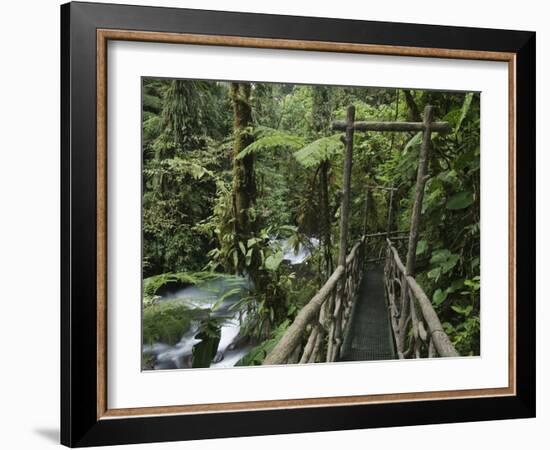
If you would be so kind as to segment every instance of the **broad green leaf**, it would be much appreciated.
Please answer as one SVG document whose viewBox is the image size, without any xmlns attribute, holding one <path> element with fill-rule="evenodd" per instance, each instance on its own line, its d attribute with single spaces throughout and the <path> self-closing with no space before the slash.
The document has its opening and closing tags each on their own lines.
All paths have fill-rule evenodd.
<svg viewBox="0 0 550 450">
<path fill-rule="evenodd" d="M 447 290 L 449 293 L 454 293 L 464 285 L 464 279 L 457 279 L 452 282 L 451 285 Z"/>
<path fill-rule="evenodd" d="M 423 254 L 426 250 L 428 246 L 428 245 L 426 240 L 420 240 L 417 245 L 416 254 L 416 255 L 420 255 Z"/>
<path fill-rule="evenodd" d="M 451 256 L 451 252 L 447 249 L 439 249 L 432 252 L 432 256 L 430 260 L 430 262 L 434 264 L 438 264 L 446 261 Z"/>
<path fill-rule="evenodd" d="M 279 266 L 283 260 L 283 252 L 279 251 L 279 252 L 269 256 L 265 259 L 265 266 L 267 270 L 273 271 L 277 270 Z"/>
<path fill-rule="evenodd" d="M 455 267 L 458 262 L 460 258 L 458 254 L 453 254 L 449 256 L 449 257 L 446 261 L 442 263 L 441 268 L 443 274 L 447 273 Z"/>
<path fill-rule="evenodd" d="M 480 289 L 480 286 L 479 277 L 474 277 L 472 280 L 466 280 L 464 281 L 464 285 L 471 288 L 472 290 L 476 291 Z"/>
<path fill-rule="evenodd" d="M 433 252 L 430 261 L 435 267 L 428 273 L 428 277 L 436 280 L 437 281 L 441 275 L 450 272 L 456 265 L 460 259 L 459 255 L 451 253 L 448 249 L 440 249 Z"/>
<path fill-rule="evenodd" d="M 433 279 L 436 281 L 438 280 L 441 274 L 441 269 L 440 267 L 436 267 L 428 272 L 427 276 L 431 279 Z"/>
<path fill-rule="evenodd" d="M 446 208 L 450 210 L 456 210 L 463 209 L 471 205 L 474 201 L 472 194 L 468 191 L 463 191 L 453 195 L 447 202 Z"/>
<path fill-rule="evenodd" d="M 464 316 L 469 316 L 473 308 L 472 305 L 469 305 L 465 307 L 463 307 L 456 305 L 452 305 L 451 308 L 454 311 Z"/>
<path fill-rule="evenodd" d="M 434 293 L 433 297 L 433 301 L 434 305 L 438 306 L 447 299 L 448 295 L 455 292 L 459 289 L 464 285 L 464 279 L 459 279 L 453 281 L 449 287 L 444 290 L 438 288 Z"/>
<path fill-rule="evenodd" d="M 433 297 L 433 301 L 434 305 L 438 306 L 446 300 L 448 294 L 447 290 L 444 291 L 440 289 L 437 289 L 434 293 Z"/>
</svg>

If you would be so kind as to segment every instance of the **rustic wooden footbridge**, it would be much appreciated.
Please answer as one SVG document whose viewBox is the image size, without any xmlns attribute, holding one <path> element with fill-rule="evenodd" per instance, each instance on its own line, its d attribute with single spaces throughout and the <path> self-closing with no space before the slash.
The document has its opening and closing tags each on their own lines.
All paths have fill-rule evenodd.
<svg viewBox="0 0 550 450">
<path fill-rule="evenodd" d="M 333 130 L 346 132 L 342 139 L 345 146 L 340 222 L 340 240 L 338 266 L 318 292 L 301 310 L 272 351 L 266 356 L 264 364 L 280 364 L 415 358 L 430 357 L 452 357 L 459 356 L 443 328 L 430 300 L 415 279 L 416 249 L 419 237 L 419 226 L 425 185 L 427 180 L 427 157 L 431 144 L 431 132 L 447 132 L 450 126 L 445 122 L 433 122 L 433 107 L 425 106 L 423 122 L 355 122 L 355 107 L 348 106 L 346 121 L 333 122 Z M 406 258 L 403 262 L 396 246 L 403 234 L 390 231 L 393 191 L 393 187 L 384 187 L 389 191 L 388 232 L 367 234 L 366 222 L 368 203 L 365 207 L 365 218 L 362 237 L 348 251 L 348 232 L 354 131 L 422 132 L 414 201 L 406 246 Z M 385 264 L 368 264 L 367 245 L 374 240 L 384 239 Z"/>
</svg>

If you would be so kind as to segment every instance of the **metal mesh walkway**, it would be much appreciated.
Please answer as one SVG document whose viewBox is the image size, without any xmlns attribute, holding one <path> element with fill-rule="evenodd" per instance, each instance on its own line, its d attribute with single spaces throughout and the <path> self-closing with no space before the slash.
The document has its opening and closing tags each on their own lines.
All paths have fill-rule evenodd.
<svg viewBox="0 0 550 450">
<path fill-rule="evenodd" d="M 396 358 L 391 331 L 385 297 L 383 279 L 383 266 L 374 266 L 365 271 L 359 294 L 353 311 L 349 328 L 344 340 L 340 361 L 386 360 Z"/>
</svg>

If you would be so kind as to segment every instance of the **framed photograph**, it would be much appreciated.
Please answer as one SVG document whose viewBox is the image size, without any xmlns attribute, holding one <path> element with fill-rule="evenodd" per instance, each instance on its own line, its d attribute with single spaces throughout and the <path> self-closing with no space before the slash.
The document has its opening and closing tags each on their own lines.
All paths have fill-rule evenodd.
<svg viewBox="0 0 550 450">
<path fill-rule="evenodd" d="M 70 447 L 535 417 L 535 33 L 531 32 L 70 2 L 61 7 L 62 218 L 61 441 Z"/>
</svg>

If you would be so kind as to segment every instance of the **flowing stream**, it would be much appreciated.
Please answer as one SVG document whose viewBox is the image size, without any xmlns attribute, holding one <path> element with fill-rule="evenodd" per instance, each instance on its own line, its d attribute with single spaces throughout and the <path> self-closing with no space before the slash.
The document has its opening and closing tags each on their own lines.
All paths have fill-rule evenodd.
<svg viewBox="0 0 550 450">
<path fill-rule="evenodd" d="M 286 261 L 291 265 L 295 265 L 302 264 L 311 254 L 314 248 L 318 247 L 319 243 L 319 240 L 315 238 L 310 238 L 310 244 L 306 246 L 307 245 L 300 244 L 296 252 L 288 239 L 280 240 L 279 242 L 281 246 L 283 253 L 283 260 Z"/>
<path fill-rule="evenodd" d="M 199 285 L 188 286 L 165 295 L 160 298 L 159 302 L 177 302 L 184 305 L 190 310 L 203 310 L 212 309 L 221 298 L 226 296 L 211 314 L 216 317 L 224 317 L 225 319 L 221 327 L 221 335 L 216 356 L 210 366 L 212 368 L 219 368 L 234 367 L 255 345 L 243 338 L 240 333 L 241 323 L 244 318 L 239 312 L 231 309 L 232 305 L 239 301 L 243 294 L 250 289 L 250 281 L 243 277 L 221 277 L 204 282 Z M 192 320 L 189 329 L 184 333 L 179 342 L 172 346 L 164 343 L 158 342 L 151 345 L 143 345 L 143 353 L 152 357 L 152 366 L 154 370 L 183 369 L 192 367 L 192 355 L 193 347 L 201 341 L 195 338 L 200 324 L 200 320 Z M 312 238 L 309 246 L 300 245 L 296 252 L 287 240 L 278 241 L 284 255 L 282 259 L 291 265 L 302 264 L 310 255 L 312 251 L 319 243 L 317 239 Z M 231 291 L 236 291 L 230 295 L 226 295 Z"/>
</svg>

